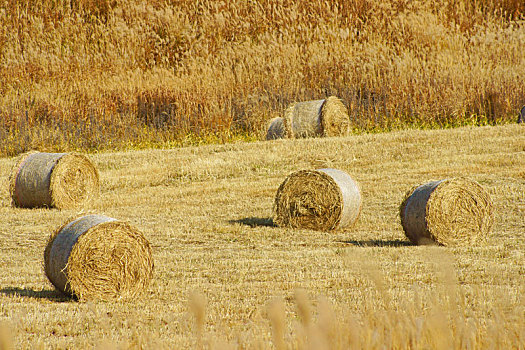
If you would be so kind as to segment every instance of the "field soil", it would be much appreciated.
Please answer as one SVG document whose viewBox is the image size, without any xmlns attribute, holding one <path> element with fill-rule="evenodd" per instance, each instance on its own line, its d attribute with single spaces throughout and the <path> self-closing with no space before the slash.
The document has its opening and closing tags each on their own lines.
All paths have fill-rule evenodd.
<svg viewBox="0 0 525 350">
<path fill-rule="evenodd" d="M 444 130 L 413 130 L 345 137 L 267 141 L 169 149 L 93 153 L 88 155 L 100 172 L 101 196 L 88 210 L 24 209 L 12 207 L 9 195 L 9 175 L 16 158 L 0 158 L 0 342 L 18 349 L 54 348 L 179 349 L 187 348 L 258 349 L 432 348 L 525 348 L 525 127 L 515 124 L 489 127 L 467 127 Z M 127 221 L 142 231 L 152 245 L 155 264 L 154 279 L 143 297 L 130 301 L 104 302 L 78 302 L 56 292 L 43 273 L 43 251 L 50 234 L 70 218 L 89 213 L 101 214 Z M 454 247 L 412 246 L 405 236 L 399 220 L 399 207 L 407 190 L 420 183 L 465 175 L 481 184 L 491 196 L 495 207 L 495 226 L 484 242 L 472 246 Z M 363 199 L 362 211 L 354 227 L 332 232 L 323 232 L 275 227 L 272 219 L 275 194 L 282 181 L 293 171 L 331 167 L 347 171 L 359 184 Z"/>
</svg>

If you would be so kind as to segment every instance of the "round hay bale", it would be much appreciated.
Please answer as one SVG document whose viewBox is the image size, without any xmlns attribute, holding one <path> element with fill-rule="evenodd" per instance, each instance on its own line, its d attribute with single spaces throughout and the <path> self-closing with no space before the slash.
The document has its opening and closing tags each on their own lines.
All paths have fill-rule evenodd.
<svg viewBox="0 0 525 350">
<path fill-rule="evenodd" d="M 301 228 L 325 231 L 348 227 L 354 224 L 360 214 L 362 201 L 358 185 L 347 173 L 340 170 L 328 168 L 315 170 L 303 170 L 295 172 L 288 176 L 280 186 L 275 197 L 274 212 L 274 222 L 279 226 L 284 227 Z"/>
<path fill-rule="evenodd" d="M 323 136 L 323 129 L 321 119 L 323 106 L 326 100 L 319 100 L 300 102 L 295 103 L 292 108 L 290 106 L 285 114 L 287 121 L 291 128 L 291 134 L 293 138 L 301 138 L 318 137 Z"/>
<path fill-rule="evenodd" d="M 52 153 L 30 152 L 20 155 L 11 173 L 10 180 L 10 190 L 13 206 L 28 208 L 41 207 L 53 207 L 61 209 L 84 207 L 99 195 L 99 175 L 97 170 L 88 158 L 80 154 L 72 153 Z"/>
<path fill-rule="evenodd" d="M 49 280 L 59 291 L 76 297 L 80 300 L 88 300 L 97 299 L 104 300 L 127 299 L 141 294 L 148 286 L 152 277 L 154 266 L 150 245 L 142 233 L 127 223 L 101 215 L 87 215 L 71 221 L 62 226 L 51 235 L 44 252 L 44 262 L 45 272 Z"/>
<path fill-rule="evenodd" d="M 326 99 L 293 103 L 285 110 L 284 117 L 285 122 L 288 126 L 288 133 L 291 137 L 296 138 L 343 136 L 348 134 L 350 130 L 350 123 L 347 109 L 339 98 L 332 96 Z"/>
<path fill-rule="evenodd" d="M 286 138 L 287 134 L 284 123 L 284 119 L 281 117 L 276 117 L 270 120 L 267 130 L 266 139 L 267 140 L 272 140 Z"/>
<path fill-rule="evenodd" d="M 494 224 L 493 206 L 490 196 L 481 185 L 474 181 L 466 178 L 454 178 L 429 182 L 410 190 L 406 195 L 400 207 L 400 217 L 403 228 L 406 235 L 412 243 L 420 245 L 429 244 L 438 244 L 447 246 L 471 244 L 485 239 Z"/>
</svg>

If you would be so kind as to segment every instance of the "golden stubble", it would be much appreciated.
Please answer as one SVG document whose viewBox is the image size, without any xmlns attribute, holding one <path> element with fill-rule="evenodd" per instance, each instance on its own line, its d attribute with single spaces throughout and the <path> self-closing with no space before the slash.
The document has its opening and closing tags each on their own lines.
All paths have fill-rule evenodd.
<svg viewBox="0 0 525 350">
<path fill-rule="evenodd" d="M 122 349 L 155 348 L 266 349 L 278 347 L 307 349 L 380 348 L 457 348 L 523 348 L 524 276 L 523 216 L 525 192 L 523 140 L 523 128 L 517 125 L 426 131 L 407 131 L 336 138 L 273 141 L 125 152 L 101 152 L 90 156 L 100 174 L 100 196 L 88 210 L 24 209 L 10 206 L 9 175 L 16 158 L 0 158 L 0 259 L 4 271 L 0 276 L 0 320 L 8 323 L 15 348 L 81 348 L 113 346 Z M 44 274 L 42 257 L 49 234 L 69 217 L 98 213 L 123 220 L 138 228 L 150 240 L 156 273 L 144 295 L 136 300 L 111 302 L 94 301 L 87 303 L 70 300 L 54 290 Z M 398 209 L 407 190 L 428 180 L 468 175 L 485 187 L 494 202 L 494 228 L 483 244 L 459 247 L 412 247 L 402 231 Z M 361 214 L 353 227 L 328 232 L 275 227 L 272 218 L 272 207 L 278 186 L 292 171 L 333 167 L 352 174 L 364 195 Z"/>
</svg>

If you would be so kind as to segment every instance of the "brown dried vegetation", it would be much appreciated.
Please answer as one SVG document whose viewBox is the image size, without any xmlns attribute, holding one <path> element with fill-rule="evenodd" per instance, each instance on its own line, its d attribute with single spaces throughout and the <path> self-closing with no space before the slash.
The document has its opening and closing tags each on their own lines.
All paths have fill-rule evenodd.
<svg viewBox="0 0 525 350">
<path fill-rule="evenodd" d="M 339 96 L 347 106 L 355 130 L 389 129 L 409 126 L 424 127 L 503 123 L 513 118 L 524 101 L 525 57 L 523 53 L 525 4 L 518 0 L 479 1 L 455 0 L 423 1 L 390 0 L 312 1 L 269 0 L 261 1 L 203 1 L 83 0 L 74 2 L 62 0 L 8 0 L 0 3 L 0 154 L 13 155 L 32 149 L 59 151 L 147 147 L 261 138 L 268 120 L 279 115 L 292 102 Z"/>
</svg>

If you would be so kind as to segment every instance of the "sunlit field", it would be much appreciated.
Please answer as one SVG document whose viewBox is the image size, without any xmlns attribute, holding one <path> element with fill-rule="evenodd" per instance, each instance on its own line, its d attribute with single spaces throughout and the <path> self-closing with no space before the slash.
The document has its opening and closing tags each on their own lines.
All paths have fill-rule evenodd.
<svg viewBox="0 0 525 350">
<path fill-rule="evenodd" d="M 269 119 L 280 115 L 291 102 L 339 96 L 348 107 L 353 129 L 356 133 L 414 128 L 437 128 L 467 125 L 500 125 L 516 119 L 519 108 L 525 104 L 525 58 L 523 54 L 525 2 L 518 0 L 477 1 L 457 0 L 421 1 L 392 0 L 310 1 L 282 1 L 104 0 L 7 0 L 0 4 L 0 155 L 12 156 L 31 149 L 46 151 L 156 148 L 261 139 Z"/>
<path fill-rule="evenodd" d="M 329 138 L 244 142 L 165 149 L 90 153 L 89 157 L 100 171 L 101 196 L 88 210 L 24 209 L 12 207 L 8 191 L 8 179 L 15 157 L 0 158 L 0 334 L 0 349 L 431 349 L 525 349 L 525 126 L 511 124 L 499 126 L 465 127 L 443 130 L 412 130 Z M 143 232 L 152 245 L 155 268 L 153 280 L 143 297 L 128 301 L 106 302 L 77 302 L 56 292 L 43 273 L 43 253 L 49 234 L 69 218 L 88 213 L 102 214 L 130 222 Z M 404 235 L 398 215 L 405 192 L 418 183 L 464 175 L 480 183 L 493 198 L 496 222 L 485 242 L 470 246 L 443 247 L 413 246 Z M 273 225 L 272 208 L 277 188 L 292 171 L 330 167 L 347 171 L 359 184 L 363 198 L 362 211 L 354 227 L 332 232 L 280 228 Z"/>
<path fill-rule="evenodd" d="M 0 2 L 0 259 L 0 350 L 31 349 L 525 349 L 525 126 L 516 123 L 520 108 L 525 105 L 525 3 L 521 0 L 386 0 L 313 1 L 269 0 L 196 1 L 192 0 L 9 0 Z M 151 244 L 155 266 L 153 280 L 143 296 L 128 301 L 77 301 L 55 290 L 44 274 L 44 248 L 51 233 L 70 219 L 85 214 L 101 214 L 128 222 L 141 231 Z M 463 176 L 479 182 L 494 202 L 495 224 L 485 241 L 467 246 L 413 246 L 404 234 L 398 212 L 406 192 L 420 183 Z M 17 155 L 32 150 L 47 152 L 79 152 L 89 157 L 100 173 L 101 195 L 87 210 L 23 209 L 11 205 L 8 180 Z M 347 171 L 359 185 L 364 202 L 355 226 L 328 232 L 276 227 L 272 210 L 277 188 L 291 172 L 329 167 Z M 348 110 L 351 125 L 349 136 L 263 141 L 268 123 L 294 102 L 323 99 L 337 95 Z"/>
</svg>

